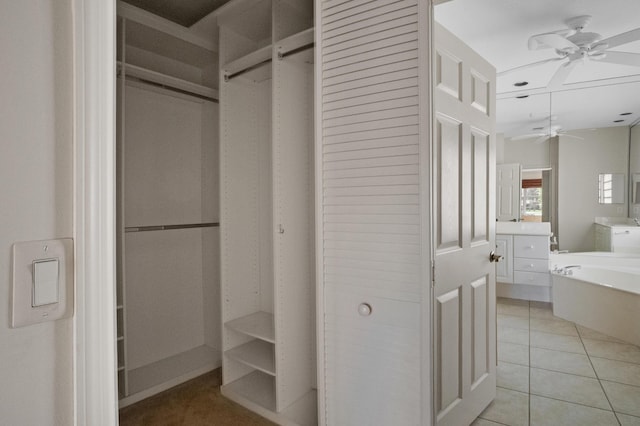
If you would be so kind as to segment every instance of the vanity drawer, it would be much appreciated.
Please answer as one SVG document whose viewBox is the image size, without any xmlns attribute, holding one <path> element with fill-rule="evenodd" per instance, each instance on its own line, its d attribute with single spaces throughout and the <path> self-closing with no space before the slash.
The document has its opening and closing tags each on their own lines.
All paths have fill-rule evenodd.
<svg viewBox="0 0 640 426">
<path fill-rule="evenodd" d="M 514 280 L 515 284 L 521 284 L 543 286 L 551 286 L 551 276 L 549 272 L 542 273 L 540 272 L 534 272 L 514 271 Z"/>
<path fill-rule="evenodd" d="M 549 236 L 539 236 L 517 235 L 514 238 L 514 257 L 545 259 L 549 258 Z"/>
<path fill-rule="evenodd" d="M 549 271 L 549 261 L 546 259 L 524 258 L 515 258 L 514 265 L 514 270 L 518 271 L 533 272 L 541 272 L 545 273 Z"/>
</svg>

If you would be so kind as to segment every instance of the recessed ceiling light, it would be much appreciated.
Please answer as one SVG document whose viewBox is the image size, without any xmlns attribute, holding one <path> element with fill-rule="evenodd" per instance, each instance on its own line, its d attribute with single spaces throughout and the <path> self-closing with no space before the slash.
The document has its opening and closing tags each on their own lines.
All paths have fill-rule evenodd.
<svg viewBox="0 0 640 426">
<path fill-rule="evenodd" d="M 522 82 L 517 82 L 513 85 L 517 87 L 522 87 L 527 85 L 530 84 L 526 81 L 520 81 Z"/>
<path fill-rule="evenodd" d="M 619 115 L 624 116 L 630 115 L 633 113 L 629 112 L 624 112 L 626 113 L 622 113 Z"/>
<path fill-rule="evenodd" d="M 524 99 L 529 97 L 529 95 L 520 95 L 515 97 L 518 99 Z"/>
<path fill-rule="evenodd" d="M 615 120 L 612 122 L 617 123 L 623 122 L 626 120 L 619 119 L 621 120 Z"/>
</svg>

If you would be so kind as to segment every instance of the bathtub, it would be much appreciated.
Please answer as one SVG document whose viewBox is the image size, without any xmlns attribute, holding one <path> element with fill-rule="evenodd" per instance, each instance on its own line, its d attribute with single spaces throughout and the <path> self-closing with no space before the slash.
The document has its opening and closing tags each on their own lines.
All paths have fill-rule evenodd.
<svg viewBox="0 0 640 426">
<path fill-rule="evenodd" d="M 572 268 L 572 276 L 552 271 L 552 298 L 554 315 L 611 336 L 640 346 L 640 256 L 631 254 L 618 255 L 611 253 L 602 253 L 594 252 L 551 255 L 551 268 L 561 268 L 568 265 L 581 265 L 580 269 Z"/>
</svg>

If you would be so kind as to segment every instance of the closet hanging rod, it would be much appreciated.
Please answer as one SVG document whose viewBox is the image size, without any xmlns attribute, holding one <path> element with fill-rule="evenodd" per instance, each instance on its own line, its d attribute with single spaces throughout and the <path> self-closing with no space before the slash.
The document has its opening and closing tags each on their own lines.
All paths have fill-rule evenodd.
<svg viewBox="0 0 640 426">
<path fill-rule="evenodd" d="M 230 74 L 225 74 L 224 76 L 224 80 L 227 81 L 256 69 L 257 69 L 271 62 L 273 60 L 270 58 L 265 60 L 238 71 Z"/>
<path fill-rule="evenodd" d="M 131 81 L 135 81 L 146 84 L 161 88 L 167 90 L 186 95 L 194 97 L 215 103 L 219 103 L 218 99 L 196 93 L 192 92 L 182 89 L 174 87 L 161 83 L 156 82 L 146 79 L 125 74 L 125 78 Z"/>
<path fill-rule="evenodd" d="M 192 82 L 138 66 L 117 61 L 117 77 L 124 75 L 127 80 L 135 81 L 183 94 L 195 97 L 216 103 L 218 103 L 218 91 Z"/>
<path fill-rule="evenodd" d="M 215 227 L 219 227 L 219 222 L 210 222 L 206 223 L 183 224 L 167 225 L 155 225 L 147 226 L 125 227 L 125 233 L 153 231 L 170 230 L 183 229 L 198 228 Z"/>
<path fill-rule="evenodd" d="M 315 43 L 313 42 L 308 44 L 307 44 L 294 49 L 290 50 L 286 52 L 278 52 L 278 57 L 279 59 L 283 59 L 291 55 L 310 49 L 315 47 Z"/>
</svg>

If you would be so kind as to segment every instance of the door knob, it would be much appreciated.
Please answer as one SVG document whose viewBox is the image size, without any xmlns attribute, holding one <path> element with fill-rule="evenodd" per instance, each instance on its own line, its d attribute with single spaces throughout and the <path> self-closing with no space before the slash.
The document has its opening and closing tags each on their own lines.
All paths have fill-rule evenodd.
<svg viewBox="0 0 640 426">
<path fill-rule="evenodd" d="M 502 258 L 503 260 L 503 256 L 499 255 L 497 255 L 493 250 L 490 254 L 489 258 L 490 262 L 499 262 Z"/>
</svg>

